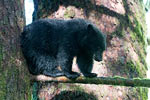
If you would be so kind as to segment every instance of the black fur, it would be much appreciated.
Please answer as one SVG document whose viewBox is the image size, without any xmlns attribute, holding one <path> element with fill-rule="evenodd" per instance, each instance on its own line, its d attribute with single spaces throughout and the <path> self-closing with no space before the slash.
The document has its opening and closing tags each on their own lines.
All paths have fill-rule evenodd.
<svg viewBox="0 0 150 100">
<path fill-rule="evenodd" d="M 23 33 L 21 35 L 21 45 L 24 56 L 26 59 L 30 73 L 35 75 L 42 74 L 54 77 L 66 75 L 69 78 L 77 78 L 80 74 L 72 71 L 72 62 L 74 57 L 76 56 L 77 58 L 77 63 L 80 70 L 83 74 L 84 76 L 89 77 L 94 77 L 98 76 L 94 73 L 91 73 L 91 72 L 93 65 L 93 58 L 98 61 L 101 61 L 103 52 L 106 48 L 106 38 L 104 34 L 94 25 L 91 22 L 81 19 L 65 20 L 49 19 L 41 19 L 37 21 L 36 21 L 31 24 L 26 26 L 24 29 Z"/>
</svg>

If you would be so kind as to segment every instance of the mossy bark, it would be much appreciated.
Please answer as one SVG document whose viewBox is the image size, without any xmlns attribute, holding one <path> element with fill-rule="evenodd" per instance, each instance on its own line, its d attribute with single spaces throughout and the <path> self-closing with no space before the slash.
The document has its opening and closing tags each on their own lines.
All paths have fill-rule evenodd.
<svg viewBox="0 0 150 100">
<path fill-rule="evenodd" d="M 31 93 L 29 89 L 30 83 L 28 76 L 28 72 L 25 66 L 24 60 L 20 49 L 20 45 L 19 36 L 25 24 L 24 5 L 24 0 L 0 0 L 0 100 L 30 100 L 31 96 Z"/>
<path fill-rule="evenodd" d="M 54 18 L 63 19 L 82 18 L 87 19 L 93 22 L 103 33 L 107 34 L 107 49 L 104 56 L 104 60 L 102 64 L 94 63 L 94 67 L 93 71 L 97 72 L 99 76 L 111 77 L 116 76 L 120 76 L 128 78 L 133 78 L 138 77 L 142 78 L 146 77 L 147 66 L 145 60 L 145 56 L 146 54 L 145 49 L 147 45 L 145 41 L 146 31 L 145 14 L 145 10 L 143 4 L 141 0 L 115 0 L 117 1 L 111 0 L 106 1 L 104 0 L 48 0 L 34 0 L 35 6 L 34 17 L 33 15 L 34 20 L 41 18 Z M 104 86 L 80 85 L 75 85 L 76 87 L 78 86 L 85 90 L 86 92 L 90 93 L 90 91 L 94 92 L 98 97 L 98 99 L 102 100 L 106 100 L 107 98 L 116 99 L 126 99 L 147 100 L 147 94 L 148 90 L 145 88 L 119 88 L 119 91 L 121 91 L 120 96 L 118 93 L 117 87 Z M 47 98 L 46 94 L 50 93 L 52 95 L 54 95 L 50 97 L 54 98 L 63 90 L 69 86 L 64 86 L 65 88 L 61 87 L 61 89 L 56 88 L 60 84 L 51 85 L 47 83 L 39 83 L 39 86 L 44 86 L 39 89 L 39 98 Z M 43 88 L 50 89 L 54 86 L 56 91 L 50 92 L 47 89 L 44 96 L 42 92 Z M 89 90 L 86 88 L 92 86 Z M 109 91 L 105 89 L 103 88 L 109 88 Z M 65 85 L 67 84 L 62 84 Z M 112 95 L 113 92 L 113 97 Z"/>
</svg>

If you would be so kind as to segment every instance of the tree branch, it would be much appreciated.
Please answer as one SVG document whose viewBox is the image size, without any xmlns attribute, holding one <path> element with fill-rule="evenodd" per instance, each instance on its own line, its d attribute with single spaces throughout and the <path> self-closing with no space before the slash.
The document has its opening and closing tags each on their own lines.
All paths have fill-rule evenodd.
<svg viewBox="0 0 150 100">
<path fill-rule="evenodd" d="M 82 76 L 74 80 L 71 80 L 69 79 L 64 76 L 58 77 L 55 78 L 42 75 L 36 75 L 38 76 L 33 76 L 31 80 L 34 81 L 50 82 L 54 82 L 67 83 L 74 83 L 89 84 L 98 84 L 113 85 L 125 86 L 138 87 L 150 87 L 150 79 L 146 79 L 136 78 L 131 79 L 131 78 L 129 79 L 121 77 L 102 77 L 90 78 L 82 77 Z"/>
</svg>

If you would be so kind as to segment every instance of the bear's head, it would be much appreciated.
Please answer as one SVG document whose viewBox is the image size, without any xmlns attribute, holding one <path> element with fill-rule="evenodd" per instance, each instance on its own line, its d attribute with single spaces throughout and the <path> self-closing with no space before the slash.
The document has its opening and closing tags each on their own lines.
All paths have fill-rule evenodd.
<svg viewBox="0 0 150 100">
<path fill-rule="evenodd" d="M 88 34 L 87 39 L 89 48 L 94 55 L 93 55 L 95 60 L 98 61 L 102 61 L 103 53 L 105 49 L 106 51 L 106 35 L 101 32 L 96 26 L 92 24 L 88 24 L 87 28 L 88 32 Z"/>
</svg>

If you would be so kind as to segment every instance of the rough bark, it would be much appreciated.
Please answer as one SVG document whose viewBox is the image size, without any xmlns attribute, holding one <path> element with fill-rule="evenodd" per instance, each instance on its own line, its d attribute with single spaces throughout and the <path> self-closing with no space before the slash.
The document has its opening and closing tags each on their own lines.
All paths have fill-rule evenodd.
<svg viewBox="0 0 150 100">
<path fill-rule="evenodd" d="M 26 68 L 25 65 L 24 60 L 21 53 L 19 41 L 19 36 L 25 24 L 24 5 L 24 0 L 0 0 L 0 100 L 29 100 L 31 93 L 29 90 L 30 83 L 27 72 L 28 73 L 29 73 Z"/>
<path fill-rule="evenodd" d="M 141 0 L 72 0 L 35 0 L 35 5 L 34 20 L 41 18 L 54 18 L 65 19 L 80 18 L 84 18 L 90 20 L 98 26 L 103 33 L 107 34 L 107 49 L 105 53 L 104 60 L 102 63 L 95 62 L 93 72 L 97 72 L 99 76 L 112 77 L 116 75 L 128 78 L 138 77 L 142 78 L 146 77 L 146 71 L 147 69 L 145 59 L 146 52 L 145 51 L 146 46 L 145 39 L 146 32 L 145 15 L 144 8 Z M 103 86 L 83 85 L 61 84 L 53 84 L 53 85 L 46 83 L 38 83 L 38 89 L 39 95 L 38 93 L 39 98 L 51 98 L 55 99 L 59 96 L 57 95 L 62 93 L 64 89 L 67 91 L 69 85 L 69 88 L 76 87 L 80 87 L 86 92 L 91 93 L 91 92 L 95 94 L 99 100 L 113 99 L 138 100 L 147 100 L 147 89 L 143 88 L 133 88 L 121 87 Z M 76 68 L 76 64 L 74 64 L 73 70 L 78 71 Z M 73 93 L 75 92 L 68 94 L 68 99 Z M 82 95 L 83 98 L 87 96 Z M 60 97 L 63 98 L 63 95 Z M 53 90 L 55 91 L 48 91 Z M 64 96 L 65 99 L 65 93 Z"/>
</svg>

